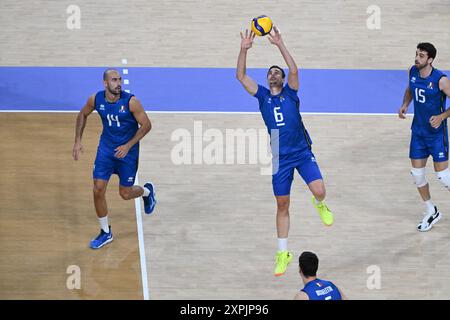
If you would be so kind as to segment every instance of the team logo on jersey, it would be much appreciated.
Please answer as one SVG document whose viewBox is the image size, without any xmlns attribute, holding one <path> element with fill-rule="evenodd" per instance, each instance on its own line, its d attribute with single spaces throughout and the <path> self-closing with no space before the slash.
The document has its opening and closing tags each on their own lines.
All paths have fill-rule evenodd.
<svg viewBox="0 0 450 320">
<path fill-rule="evenodd" d="M 428 86 L 427 87 L 427 88 L 432 90 L 433 88 L 433 82 L 430 82 Z"/>
<path fill-rule="evenodd" d="M 102 103 L 99 108 L 99 110 L 103 110 L 104 112 L 105 108 L 105 107 Z"/>
<path fill-rule="evenodd" d="M 128 180 L 128 182 L 133 182 L 134 178 L 135 177 L 129 177 Z"/>
<path fill-rule="evenodd" d="M 126 106 L 122 105 L 119 110 L 119 113 L 125 113 L 126 111 L 125 112 L 125 107 Z"/>
<path fill-rule="evenodd" d="M 416 79 L 416 77 L 412 77 L 411 80 L 412 83 L 415 83 Z"/>
<path fill-rule="evenodd" d="M 285 99 L 283 96 L 280 96 L 280 102 L 283 102 Z"/>
<path fill-rule="evenodd" d="M 271 104 L 271 98 L 269 98 L 267 102 L 267 103 Z"/>
<path fill-rule="evenodd" d="M 440 157 L 438 158 L 445 158 L 444 153 L 442 152 L 440 152 L 438 156 Z"/>
</svg>

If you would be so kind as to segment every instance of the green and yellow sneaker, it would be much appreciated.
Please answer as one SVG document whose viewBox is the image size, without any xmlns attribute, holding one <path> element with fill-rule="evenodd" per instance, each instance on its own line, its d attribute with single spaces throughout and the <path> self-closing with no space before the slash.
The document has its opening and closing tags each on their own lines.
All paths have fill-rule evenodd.
<svg viewBox="0 0 450 320">
<path fill-rule="evenodd" d="M 316 200 L 314 196 L 312 198 L 312 202 L 315 207 L 317 210 L 323 223 L 327 226 L 331 226 L 333 224 L 334 220 L 333 214 L 325 204 L 323 201 L 319 203 L 316 203 Z"/>
<path fill-rule="evenodd" d="M 286 270 L 288 265 L 291 261 L 293 256 L 290 252 L 286 251 L 278 251 L 275 258 L 276 266 L 274 271 L 274 275 L 278 277 L 284 274 Z"/>
</svg>

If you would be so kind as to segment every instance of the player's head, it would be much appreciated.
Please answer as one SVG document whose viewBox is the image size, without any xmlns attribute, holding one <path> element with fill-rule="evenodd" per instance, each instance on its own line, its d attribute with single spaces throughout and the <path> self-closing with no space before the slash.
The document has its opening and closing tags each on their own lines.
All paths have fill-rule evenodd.
<svg viewBox="0 0 450 320">
<path fill-rule="evenodd" d="M 105 90 L 114 95 L 119 95 L 121 91 L 121 81 L 122 79 L 120 74 L 117 70 L 113 69 L 106 69 L 103 74 L 103 78 Z"/>
<path fill-rule="evenodd" d="M 281 87 L 283 86 L 285 77 L 285 73 L 283 69 L 278 66 L 274 65 L 268 69 L 267 76 L 267 80 L 270 87 Z"/>
<path fill-rule="evenodd" d="M 311 252 L 305 251 L 300 255 L 299 260 L 299 271 L 301 275 L 305 278 L 316 277 L 319 261 L 317 255 Z"/>
<path fill-rule="evenodd" d="M 430 43 L 419 43 L 417 46 L 416 54 L 415 59 L 415 65 L 419 70 L 429 65 L 431 65 L 434 60 L 436 56 L 437 51 L 435 47 Z"/>
</svg>

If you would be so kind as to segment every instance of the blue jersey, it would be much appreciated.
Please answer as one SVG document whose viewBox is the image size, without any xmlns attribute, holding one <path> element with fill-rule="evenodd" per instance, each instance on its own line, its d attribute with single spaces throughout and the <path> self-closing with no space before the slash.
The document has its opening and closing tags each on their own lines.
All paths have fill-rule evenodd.
<svg viewBox="0 0 450 320">
<path fill-rule="evenodd" d="M 129 101 L 134 95 L 121 91 L 120 98 L 116 102 L 111 103 L 106 100 L 105 91 L 99 91 L 95 97 L 95 109 L 100 116 L 103 124 L 103 131 L 100 138 L 99 148 L 114 149 L 119 146 L 125 144 L 134 137 L 138 129 L 138 123 L 129 109 Z M 138 143 L 133 146 L 133 149 L 138 149 Z"/>
<path fill-rule="evenodd" d="M 431 73 L 427 78 L 422 78 L 417 67 L 413 66 L 410 71 L 409 78 L 409 84 L 410 92 L 413 98 L 414 104 L 414 116 L 411 128 L 413 133 L 420 136 L 426 137 L 446 134 L 447 130 L 447 122 L 445 119 L 437 129 L 434 129 L 429 122 L 431 116 L 439 115 L 445 111 L 446 96 L 439 88 L 439 80 L 446 75 L 437 69 L 433 68 Z"/>
<path fill-rule="evenodd" d="M 299 110 L 299 99 L 297 95 L 297 91 L 292 89 L 286 84 L 278 95 L 272 95 L 268 89 L 258 84 L 258 89 L 255 95 L 259 102 L 259 107 L 264 121 L 272 140 L 272 154 L 275 156 L 279 155 L 282 156 L 301 151 L 311 149 L 312 142 L 307 131 L 304 126 L 302 120 Z M 273 143 L 274 133 L 277 129 L 279 140 L 279 151 L 275 148 Z"/>
<path fill-rule="evenodd" d="M 342 300 L 341 294 L 336 286 L 332 282 L 323 280 L 317 278 L 317 279 L 309 282 L 305 286 L 301 291 L 305 292 L 308 296 L 310 300 Z"/>
</svg>

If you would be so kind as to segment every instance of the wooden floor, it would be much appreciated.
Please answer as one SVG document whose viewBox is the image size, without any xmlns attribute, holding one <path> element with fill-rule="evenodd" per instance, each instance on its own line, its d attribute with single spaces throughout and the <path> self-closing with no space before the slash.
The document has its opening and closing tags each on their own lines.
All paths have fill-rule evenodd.
<svg viewBox="0 0 450 320">
<path fill-rule="evenodd" d="M 333 280 L 353 299 L 450 299 L 450 258 L 444 249 L 449 240 L 447 215 L 450 210 L 449 193 L 441 188 L 430 169 L 428 175 L 433 197 L 445 217 L 430 232 L 420 233 L 415 230 L 423 208 L 409 174 L 408 148 L 410 119 L 401 122 L 394 116 L 346 116 L 304 115 L 304 121 L 314 141 L 313 149 L 323 173 L 328 191 L 327 202 L 335 214 L 335 224 L 329 228 L 323 226 L 310 203 L 310 195 L 300 178 L 296 176 L 292 190 L 290 246 L 297 256 L 302 250 L 312 250 L 320 256 L 320 275 Z M 0 114 L 3 155 L 0 166 L 4 169 L 0 186 L 1 199 L 0 266 L 1 299 L 21 298 L 92 299 L 112 298 L 141 299 L 142 293 L 135 216 L 133 202 L 122 201 L 117 194 L 117 178 L 112 179 L 108 199 L 115 241 L 99 251 L 92 251 L 87 247 L 89 239 L 99 231 L 91 197 L 91 170 L 100 124 L 95 115 L 90 118 L 84 140 L 86 151 L 80 163 L 71 160 L 74 114 Z M 176 143 L 170 138 L 174 130 L 183 128 L 193 133 L 194 121 L 202 121 L 203 129 L 216 128 L 225 134 L 225 129 L 264 129 L 259 115 L 169 114 L 151 114 L 155 129 L 142 142 L 139 181 L 153 180 L 157 188 L 158 206 L 153 216 L 143 216 L 150 297 L 156 299 L 291 299 L 300 284 L 295 260 L 284 277 L 272 277 L 273 257 L 276 248 L 275 209 L 270 176 L 261 175 L 259 165 L 174 165 L 170 155 Z M 79 265 L 82 273 L 82 290 L 67 290 L 66 284 L 68 265 Z M 369 275 L 366 271 L 373 264 L 381 269 L 381 290 L 369 290 L 366 285 Z"/>
<path fill-rule="evenodd" d="M 450 257 L 448 253 L 450 202 L 447 191 L 440 186 L 430 168 L 428 176 L 432 194 L 444 217 L 429 233 L 419 233 L 414 229 L 421 218 L 422 205 L 411 179 L 408 156 L 410 119 L 402 121 L 393 116 L 304 115 L 305 123 L 314 141 L 313 148 L 324 176 L 328 192 L 327 203 L 335 213 L 335 225 L 330 228 L 323 227 L 310 202 L 310 195 L 298 175 L 292 188 L 290 248 L 297 254 L 286 275 L 280 279 L 272 277 L 273 257 L 276 249 L 275 208 L 270 176 L 261 175 L 259 165 L 175 165 L 170 156 L 175 144 L 170 135 L 177 129 L 184 128 L 193 133 L 194 120 L 225 134 L 226 129 L 265 128 L 259 114 L 150 114 L 155 128 L 142 142 L 139 181 L 153 180 L 157 189 L 158 205 L 154 215 L 143 217 L 150 299 L 291 299 L 300 285 L 295 259 L 303 249 L 315 251 L 320 257 L 320 275 L 334 281 L 352 299 L 450 299 Z M 3 0 L 0 15 L 0 43 L 7 49 L 0 52 L 0 66 L 118 66 L 125 57 L 130 66 L 235 68 L 239 44 L 239 31 L 249 27 L 250 19 L 259 14 L 270 15 L 282 31 L 284 39 L 300 68 L 389 69 L 406 70 L 413 62 L 415 47 L 419 41 L 433 42 L 439 51 L 434 66 L 444 70 L 450 68 L 450 13 L 448 0 L 376 1 L 381 10 L 381 30 L 368 30 L 366 26 L 368 1 L 258 0 L 242 6 L 238 0 L 174 0 L 160 1 L 130 0 L 124 12 L 122 0 L 111 0 L 106 4 L 84 0 L 76 1 L 81 10 L 81 30 L 69 30 L 66 26 L 68 3 L 59 1 L 23 1 Z M 0 299 L 143 299 L 134 202 L 120 200 L 117 177 L 112 178 L 107 195 L 115 241 L 101 250 L 93 251 L 88 248 L 89 240 L 99 232 L 92 199 L 92 169 L 101 123 L 95 115 L 89 119 L 84 138 L 85 153 L 78 163 L 71 159 L 76 114 L 0 113 L 1 157 L 0 202 Z M 283 63 L 278 52 L 264 38 L 257 38 L 248 60 L 248 68 Z M 81 290 L 66 289 L 67 269 L 71 264 L 81 267 Z M 381 269 L 381 290 L 368 290 L 366 268 L 376 265 Z"/>
<path fill-rule="evenodd" d="M 10 114 L 0 113 L 2 145 L 0 192 L 1 205 L 0 210 L 0 299 L 142 299 L 142 289 L 134 203 L 122 201 L 118 193 L 118 178 L 113 178 L 107 195 L 115 240 L 111 246 L 95 251 L 88 248 L 89 241 L 99 233 L 98 221 L 95 214 L 92 197 L 92 166 L 95 155 L 100 122 L 95 116 L 90 118 L 84 140 L 85 152 L 80 161 L 76 162 L 71 159 L 76 114 Z M 81 290 L 67 290 L 66 283 L 68 277 L 67 268 L 72 265 L 80 266 L 81 273 Z"/>
<path fill-rule="evenodd" d="M 239 32 L 250 27 L 251 18 L 263 14 L 269 15 L 282 31 L 286 43 L 300 68 L 363 69 L 398 69 L 405 70 L 414 63 L 415 46 L 422 41 L 434 42 L 438 50 L 435 66 L 444 70 L 450 69 L 450 19 L 449 0 L 415 0 L 401 1 L 379 0 L 375 2 L 370 0 L 296 0 L 257 0 L 244 3 L 238 0 L 166 0 L 160 1 L 128 0 L 126 11 L 121 0 L 110 0 L 106 3 L 83 0 L 75 1 L 81 11 L 81 30 L 69 30 L 66 26 L 66 21 L 70 16 L 66 11 L 70 3 L 59 1 L 33 0 L 2 0 L 2 9 L 0 13 L 0 43 L 9 49 L 0 52 L 0 65 L 79 66 L 120 66 L 122 58 L 127 58 L 129 66 L 180 67 L 235 67 L 240 44 Z M 254 47 L 249 53 L 248 67 L 265 68 L 274 64 L 285 65 L 274 46 L 270 45 L 266 38 L 257 38 Z M 366 10 L 373 5 L 378 5 L 381 15 L 381 30 L 368 30 L 366 23 L 370 15 Z M 116 24 L 125 19 L 126 23 Z"/>
<path fill-rule="evenodd" d="M 415 230 L 423 208 L 409 174 L 408 148 L 410 119 L 402 121 L 393 116 L 304 115 L 304 121 L 314 141 L 313 148 L 326 181 L 328 206 L 335 212 L 335 225 L 327 228 L 322 225 L 310 202 L 310 194 L 297 174 L 292 189 L 290 247 L 296 256 L 284 277 L 276 278 L 272 276 L 273 259 L 276 248 L 275 204 L 271 188 L 271 177 L 260 173 L 261 166 L 248 164 L 206 165 L 174 165 L 170 154 L 177 143 L 171 140 L 172 132 L 183 127 L 194 135 L 194 121 L 202 121 L 203 131 L 213 127 L 225 135 L 225 129 L 264 129 L 259 114 L 150 114 L 155 127 L 141 145 L 139 181 L 152 180 L 156 185 L 158 204 L 154 214 L 143 217 L 150 297 L 154 299 L 291 299 L 300 285 L 297 269 L 298 254 L 305 249 L 315 251 L 320 259 L 320 276 L 334 280 L 352 299 L 450 299 L 450 258 L 445 249 L 450 237 L 447 215 L 450 211 L 449 193 L 441 188 L 430 169 L 428 174 L 432 195 L 445 217 L 430 232 L 420 233 Z M 117 177 L 113 178 L 107 195 L 115 238 L 113 243 L 98 251 L 88 249 L 88 242 L 98 231 L 91 195 L 91 169 L 100 127 L 96 114 L 89 119 L 84 139 L 85 153 L 79 163 L 71 160 L 74 114 L 10 114 L 0 114 L 3 155 L 0 164 L 3 170 L 0 188 L 2 203 L 0 210 L 0 268 L 1 298 L 101 299 L 105 298 L 142 299 L 142 288 L 134 204 L 121 200 L 117 194 Z M 79 265 L 82 273 L 82 290 L 67 290 L 68 265 Z M 367 268 L 374 265 L 381 269 L 381 289 L 369 290 Z"/>
<path fill-rule="evenodd" d="M 427 176 L 430 182 L 432 195 L 445 216 L 429 233 L 417 233 L 416 226 L 422 217 L 423 207 L 409 173 L 410 167 L 408 154 L 411 117 L 403 122 L 395 116 L 345 116 L 305 115 L 304 120 L 314 142 L 313 149 L 325 178 L 328 193 L 326 201 L 335 214 L 335 225 L 327 228 L 322 225 L 310 202 L 310 195 L 300 177 L 296 176 L 291 195 L 291 227 L 288 246 L 298 255 L 304 250 L 313 250 L 320 258 L 320 276 L 334 280 L 352 299 L 450 299 L 450 257 L 444 249 L 450 239 L 447 215 L 450 211 L 450 199 L 430 170 Z M 260 165 L 206 165 L 174 166 L 169 155 L 177 142 L 169 140 L 173 131 L 183 127 L 193 133 L 193 121 L 203 121 L 203 132 L 208 128 L 218 128 L 225 136 L 225 129 L 242 128 L 265 128 L 259 115 L 200 115 L 152 114 L 155 129 L 142 145 L 140 180 L 152 179 L 157 186 L 159 203 L 155 216 L 144 220 L 145 237 L 149 270 L 150 295 L 155 299 L 291 299 L 300 283 L 295 260 L 284 277 L 276 278 L 272 275 L 274 254 L 276 249 L 275 216 L 275 204 L 271 187 L 271 177 L 260 175 Z M 367 267 L 377 265 L 381 271 L 381 290 L 369 290 L 366 284 L 369 277 Z"/>
</svg>

